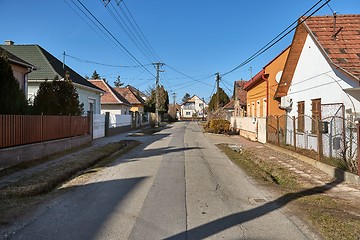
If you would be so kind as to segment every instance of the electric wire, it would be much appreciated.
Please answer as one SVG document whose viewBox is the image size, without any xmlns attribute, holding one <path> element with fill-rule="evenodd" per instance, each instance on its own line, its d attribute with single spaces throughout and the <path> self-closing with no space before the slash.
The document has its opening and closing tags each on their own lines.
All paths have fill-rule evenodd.
<svg viewBox="0 0 360 240">
<path fill-rule="evenodd" d="M 284 30 L 274 38 L 268 43 L 247 59 L 243 62 L 231 70 L 221 75 L 223 76 L 227 75 L 231 73 L 244 66 L 256 58 L 264 53 L 284 38 L 300 25 L 317 12 L 332 0 L 326 0 L 326 2 L 316 9 L 308 16 L 299 22 L 300 18 L 291 24 Z M 319 0 L 318 2 L 305 12 L 302 16 L 304 16 L 308 13 L 323 1 L 324 0 Z M 292 26 L 296 23 L 297 23 L 293 28 Z"/>
<path fill-rule="evenodd" d="M 116 41 L 119 45 L 120 46 L 124 49 L 127 54 L 132 58 L 146 71 L 151 75 L 154 77 L 156 76 L 151 72 L 135 57 L 120 41 L 104 26 L 93 14 L 80 0 L 77 0 L 82 7 L 89 13 L 102 28 Z"/>
<path fill-rule="evenodd" d="M 131 65 L 133 66 L 127 65 L 117 65 L 102 63 L 92 61 L 83 59 L 78 57 L 72 56 L 65 53 L 64 56 L 71 58 L 79 62 L 87 63 L 92 64 L 104 66 L 118 68 L 139 68 L 143 67 L 139 65 Z M 149 66 L 152 64 L 144 64 L 144 66 Z"/>
</svg>

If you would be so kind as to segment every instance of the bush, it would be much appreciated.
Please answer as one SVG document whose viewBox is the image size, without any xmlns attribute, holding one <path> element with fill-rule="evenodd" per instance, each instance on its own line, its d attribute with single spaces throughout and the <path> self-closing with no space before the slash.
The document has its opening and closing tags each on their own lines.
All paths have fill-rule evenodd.
<svg viewBox="0 0 360 240">
<path fill-rule="evenodd" d="M 207 126 L 206 127 L 209 132 L 216 133 L 225 133 L 229 132 L 230 127 L 230 123 L 228 120 L 222 119 L 211 119 L 207 124 Z"/>
</svg>

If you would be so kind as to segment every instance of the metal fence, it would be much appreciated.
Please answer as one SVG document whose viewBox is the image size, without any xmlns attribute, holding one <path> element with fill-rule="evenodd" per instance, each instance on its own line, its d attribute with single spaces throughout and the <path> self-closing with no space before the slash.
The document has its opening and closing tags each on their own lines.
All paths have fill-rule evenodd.
<svg viewBox="0 0 360 240">
<path fill-rule="evenodd" d="M 350 112 L 346 112 L 342 104 L 325 104 L 321 106 L 321 116 L 320 120 L 307 115 L 303 115 L 295 117 L 291 117 L 286 115 L 276 116 L 268 116 L 267 121 L 267 141 L 279 145 L 285 145 L 292 148 L 296 151 L 303 150 L 307 150 L 311 157 L 315 157 L 319 160 L 325 157 L 343 160 L 349 170 L 356 173 L 358 167 L 357 163 L 358 139 L 357 126 L 355 123 L 355 114 Z"/>
<path fill-rule="evenodd" d="M 89 120 L 87 116 L 59 116 L 37 115 L 0 115 L 0 148 L 9 147 L 52 140 L 82 135 L 89 134 Z"/>
</svg>

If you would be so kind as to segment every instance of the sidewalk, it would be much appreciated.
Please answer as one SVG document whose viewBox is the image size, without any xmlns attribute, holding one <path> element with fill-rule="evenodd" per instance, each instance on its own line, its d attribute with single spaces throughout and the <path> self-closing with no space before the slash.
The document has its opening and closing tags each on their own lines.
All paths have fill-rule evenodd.
<svg viewBox="0 0 360 240">
<path fill-rule="evenodd" d="M 21 170 L 15 172 L 5 176 L 0 177 L 0 189 L 8 185 L 18 181 L 31 175 L 35 173 L 46 169 L 51 166 L 53 166 L 61 162 L 70 157 L 75 157 L 81 154 L 103 146 L 109 143 L 116 142 L 126 139 L 131 139 L 126 137 L 132 133 L 140 131 L 142 129 L 138 129 L 122 133 L 109 137 L 104 137 L 93 140 L 90 144 L 91 145 L 79 150 L 76 150 L 70 153 L 62 155 L 61 153 L 58 153 L 62 156 L 55 157 L 50 160 L 35 166 Z"/>
<path fill-rule="evenodd" d="M 272 161 L 276 164 L 279 164 L 283 167 L 296 174 L 299 178 L 304 186 L 314 187 L 315 186 L 324 186 L 328 183 L 334 180 L 334 177 L 321 170 L 316 166 L 308 164 L 312 162 L 319 163 L 315 160 L 305 161 L 303 160 L 308 158 L 299 154 L 295 154 L 292 151 L 268 144 L 263 144 L 251 141 L 238 135 L 226 135 L 205 133 L 205 135 L 210 142 L 214 144 L 225 143 L 237 145 L 256 153 L 256 157 L 260 158 L 267 161 Z M 345 198 L 353 198 L 360 202 L 360 185 L 347 182 L 344 181 L 337 185 L 329 191 L 329 194 L 339 195 L 340 194 Z M 333 168 L 330 165 L 329 168 Z"/>
</svg>

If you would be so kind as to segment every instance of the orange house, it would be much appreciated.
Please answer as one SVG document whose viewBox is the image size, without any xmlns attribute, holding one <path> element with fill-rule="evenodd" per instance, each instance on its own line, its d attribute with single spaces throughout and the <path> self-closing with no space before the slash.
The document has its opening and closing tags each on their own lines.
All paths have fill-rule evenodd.
<svg viewBox="0 0 360 240">
<path fill-rule="evenodd" d="M 247 116 L 252 117 L 266 117 L 272 115 L 279 116 L 285 114 L 285 111 L 279 108 L 279 101 L 275 100 L 274 97 L 283 70 L 288 56 L 290 47 L 288 47 L 283 51 L 276 57 L 271 61 L 258 73 L 244 85 L 244 88 L 247 92 Z"/>
</svg>

